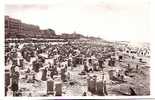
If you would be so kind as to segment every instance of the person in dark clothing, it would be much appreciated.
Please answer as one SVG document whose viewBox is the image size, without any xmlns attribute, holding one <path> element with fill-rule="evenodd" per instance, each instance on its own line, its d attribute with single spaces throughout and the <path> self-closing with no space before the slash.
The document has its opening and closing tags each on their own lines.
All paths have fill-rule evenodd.
<svg viewBox="0 0 155 100">
<path fill-rule="evenodd" d="M 18 64 L 17 63 L 17 59 L 13 59 L 12 61 L 13 63 L 11 64 L 17 66 Z"/>
<path fill-rule="evenodd" d="M 19 76 L 19 72 L 17 71 L 15 71 L 12 76 L 12 84 L 11 88 L 13 92 L 13 96 L 15 96 L 17 91 L 18 91 L 18 86 Z"/>
<path fill-rule="evenodd" d="M 103 60 L 99 59 L 98 61 L 100 69 L 101 68 L 103 68 L 102 64 L 103 66 Z"/>
<path fill-rule="evenodd" d="M 119 59 L 120 63 L 123 58 L 123 56 L 119 56 Z"/>
<path fill-rule="evenodd" d="M 137 63 L 136 68 L 137 73 L 139 69 L 139 65 Z"/>
<path fill-rule="evenodd" d="M 7 96 L 8 87 L 6 85 L 5 88 L 5 96 Z"/>
<path fill-rule="evenodd" d="M 73 57 L 72 64 L 73 62 L 73 67 L 76 67 L 77 63 L 76 57 Z"/>
<path fill-rule="evenodd" d="M 51 78 L 53 78 L 53 76 L 58 74 L 56 67 L 52 66 L 50 66 L 49 69 Z"/>
<path fill-rule="evenodd" d="M 5 97 L 7 95 L 8 87 L 10 84 L 10 75 L 9 70 L 5 70 Z"/>
<path fill-rule="evenodd" d="M 19 62 L 20 63 L 19 67 L 21 67 L 23 69 L 24 64 L 23 66 L 23 64 L 24 60 L 22 59 L 20 59 Z"/>
<path fill-rule="evenodd" d="M 84 71 L 88 72 L 88 66 L 86 65 L 84 65 Z"/>
<path fill-rule="evenodd" d="M 89 59 L 89 64 L 92 65 L 92 59 Z"/>
<path fill-rule="evenodd" d="M 15 73 L 15 66 L 13 66 L 15 65 L 11 66 L 11 76 L 12 78 L 14 71 Z"/>
<path fill-rule="evenodd" d="M 39 71 L 40 67 L 42 67 L 42 64 L 40 62 L 36 61 L 34 61 L 33 64 L 33 69 L 37 74 Z"/>
<path fill-rule="evenodd" d="M 104 90 L 104 94 L 107 95 L 108 95 L 106 84 L 107 84 L 105 80 L 103 84 Z"/>
<path fill-rule="evenodd" d="M 71 64 L 72 66 L 71 59 L 68 59 L 68 65 L 70 68 Z"/>
<path fill-rule="evenodd" d="M 46 78 L 47 74 L 47 68 L 43 69 L 43 72 L 41 80 L 44 81 L 45 81 L 48 79 Z"/>
</svg>

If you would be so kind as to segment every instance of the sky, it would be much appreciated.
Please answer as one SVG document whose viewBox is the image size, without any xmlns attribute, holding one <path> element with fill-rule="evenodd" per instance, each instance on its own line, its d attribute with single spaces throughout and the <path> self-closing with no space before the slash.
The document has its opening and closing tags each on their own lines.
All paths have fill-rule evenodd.
<svg viewBox="0 0 155 100">
<path fill-rule="evenodd" d="M 124 41 L 126 40 L 137 41 L 141 41 L 146 42 L 150 40 L 149 37 L 150 37 L 149 32 L 149 0 L 41 0 L 33 0 L 33 2 L 30 1 L 32 0 L 14 0 L 15 2 L 11 2 L 12 0 L 6 0 L 5 5 L 5 15 L 9 15 L 11 17 L 19 19 L 26 23 L 32 24 L 39 25 L 41 29 L 43 29 L 50 28 L 55 30 L 57 34 L 64 33 L 71 33 L 76 32 L 84 35 L 100 37 L 104 39 L 111 40 L 120 40 Z"/>
</svg>

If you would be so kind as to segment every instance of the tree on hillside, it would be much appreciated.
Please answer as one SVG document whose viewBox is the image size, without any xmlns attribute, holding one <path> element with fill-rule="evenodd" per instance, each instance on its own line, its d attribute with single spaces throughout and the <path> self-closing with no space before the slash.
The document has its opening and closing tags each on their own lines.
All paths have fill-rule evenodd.
<svg viewBox="0 0 155 100">
<path fill-rule="evenodd" d="M 51 36 L 52 35 L 56 35 L 55 30 L 49 28 L 48 30 Z"/>
</svg>

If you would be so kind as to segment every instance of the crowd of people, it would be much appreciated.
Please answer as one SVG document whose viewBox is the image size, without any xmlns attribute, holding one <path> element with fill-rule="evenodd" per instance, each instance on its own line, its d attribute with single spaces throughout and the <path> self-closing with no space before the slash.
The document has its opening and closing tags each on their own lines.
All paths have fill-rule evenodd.
<svg viewBox="0 0 155 100">
<path fill-rule="evenodd" d="M 27 82 L 42 81 L 46 81 L 49 79 L 54 79 L 55 74 L 56 75 L 60 75 L 63 82 L 67 81 L 70 77 L 70 73 L 67 72 L 67 68 L 71 67 L 72 71 L 78 64 L 85 65 L 81 74 L 84 74 L 95 71 L 103 71 L 104 66 L 104 62 L 105 62 L 107 58 L 109 61 L 109 66 L 113 66 L 115 65 L 116 55 L 116 50 L 113 46 L 105 45 L 94 45 L 86 43 L 77 43 L 68 42 L 68 43 L 61 44 L 61 43 L 57 44 L 47 43 L 27 43 L 25 44 L 15 43 L 12 45 L 10 44 L 6 45 L 5 50 L 5 62 L 6 70 L 5 75 L 6 73 L 5 82 L 5 96 L 9 90 L 13 90 L 13 96 L 15 96 L 19 95 L 18 90 L 19 92 L 19 87 L 18 85 L 20 77 L 20 72 L 21 70 L 25 70 L 25 74 L 24 78 L 28 80 Z M 42 75 L 41 77 L 39 76 L 40 70 L 41 69 L 42 71 Z M 29 78 L 29 75 L 32 75 L 32 78 Z M 123 57 L 117 57 L 120 59 Z M 52 58 L 52 61 L 48 60 Z M 36 76 L 38 75 L 40 79 Z"/>
</svg>

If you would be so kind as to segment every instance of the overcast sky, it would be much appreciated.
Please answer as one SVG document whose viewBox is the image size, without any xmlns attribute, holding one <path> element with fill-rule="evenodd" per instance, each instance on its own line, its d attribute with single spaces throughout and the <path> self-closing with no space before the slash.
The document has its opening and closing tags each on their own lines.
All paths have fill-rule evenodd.
<svg viewBox="0 0 155 100">
<path fill-rule="evenodd" d="M 20 19 L 24 22 L 28 23 L 33 24 L 39 25 L 41 29 L 51 28 L 55 30 L 57 34 L 63 33 L 72 33 L 75 31 L 82 34 L 92 36 L 97 36 L 105 39 L 116 40 L 123 40 L 144 41 L 149 41 L 149 18 L 148 20 L 149 14 L 148 16 L 149 10 L 149 4 L 148 0 L 42 0 L 40 3 L 39 0 L 32 0 L 36 2 L 30 2 L 30 0 L 20 0 L 23 2 L 10 2 L 13 0 L 6 0 L 5 7 L 5 15 L 8 15 L 15 18 Z M 14 0 L 17 1 L 19 0 Z"/>
</svg>

